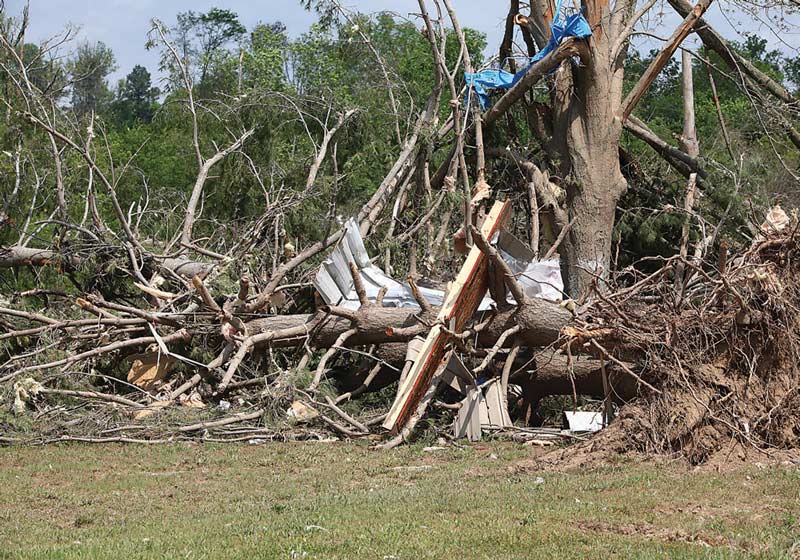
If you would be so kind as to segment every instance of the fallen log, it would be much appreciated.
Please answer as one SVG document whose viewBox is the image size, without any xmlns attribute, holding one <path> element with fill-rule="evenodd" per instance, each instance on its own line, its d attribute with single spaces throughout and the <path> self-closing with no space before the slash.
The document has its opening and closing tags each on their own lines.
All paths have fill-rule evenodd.
<svg viewBox="0 0 800 560">
<path fill-rule="evenodd" d="M 74 267 L 79 265 L 80 259 L 76 256 L 64 256 L 51 250 L 43 249 L 38 249 L 20 246 L 12 246 L 10 247 L 0 247 L 0 268 L 16 268 L 30 266 L 41 266 L 54 265 L 62 263 Z"/>
<path fill-rule="evenodd" d="M 523 305 L 493 312 L 483 312 L 476 318 L 481 322 L 489 321 L 477 336 L 480 346 L 490 346 L 495 343 L 502 333 L 516 325 L 522 326 L 517 336 L 524 346 L 546 346 L 558 340 L 562 328 L 570 324 L 574 317 L 568 310 L 555 303 L 540 299 L 527 299 Z M 412 308 L 383 308 L 373 307 L 363 314 L 357 312 L 357 332 L 347 340 L 350 346 L 392 343 L 404 343 L 418 335 L 426 335 L 440 308 L 434 306 L 429 313 Z M 351 319 L 330 315 L 306 335 L 294 338 L 273 340 L 259 346 L 294 347 L 304 344 L 306 340 L 317 348 L 329 347 L 346 331 L 352 328 Z M 265 317 L 252 320 L 246 323 L 248 334 L 254 334 L 287 329 L 313 323 L 318 314 L 296 314 Z"/>
<path fill-rule="evenodd" d="M 0 247 L 0 268 L 7 268 L 36 267 L 54 265 L 73 269 L 81 265 L 86 260 L 78 255 L 58 252 L 48 249 L 41 249 L 19 246 L 12 246 L 8 247 Z M 172 272 L 188 279 L 198 276 L 203 277 L 214 268 L 213 264 L 190 260 L 183 258 L 160 258 L 149 255 L 152 260 Z"/>
<path fill-rule="evenodd" d="M 573 358 L 571 366 L 568 357 L 555 351 L 538 354 L 534 360 L 528 352 L 515 360 L 512 370 L 517 370 L 510 376 L 510 382 L 520 386 L 522 390 L 522 397 L 518 407 L 530 411 L 525 416 L 531 416 L 531 412 L 542 398 L 557 395 L 572 395 L 573 391 L 580 395 L 601 398 L 605 396 L 601 368 L 601 360 L 583 355 L 578 359 Z M 399 380 L 403 362 L 401 358 L 381 366 L 377 372 L 372 374 L 371 370 L 355 371 L 350 367 L 342 367 L 334 368 L 330 375 L 342 392 L 351 391 L 361 386 L 371 373 L 372 378 L 367 392 L 378 391 Z M 638 384 L 632 378 L 619 369 L 606 364 L 613 401 L 621 403 L 629 400 L 637 396 Z"/>
<path fill-rule="evenodd" d="M 605 398 L 601 360 L 584 356 L 577 359 L 556 352 L 541 353 L 525 368 L 521 368 L 511 376 L 511 382 L 520 386 L 522 391 L 517 407 L 519 416 L 529 423 L 533 421 L 534 413 L 541 399 L 549 396 L 574 394 L 599 398 Z M 606 364 L 606 368 L 612 400 L 620 404 L 636 397 L 639 387 L 635 380 L 619 369 Z M 529 357 L 524 356 L 517 361 L 531 362 Z"/>
<path fill-rule="evenodd" d="M 186 279 L 190 279 L 196 276 L 203 278 L 211 271 L 214 265 L 212 264 L 181 258 L 165 258 L 163 259 L 155 259 L 161 266 Z"/>
</svg>

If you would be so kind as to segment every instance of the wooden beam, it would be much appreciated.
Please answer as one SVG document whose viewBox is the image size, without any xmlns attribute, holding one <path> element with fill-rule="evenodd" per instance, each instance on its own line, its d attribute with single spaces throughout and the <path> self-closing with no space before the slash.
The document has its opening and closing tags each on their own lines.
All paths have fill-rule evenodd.
<svg viewBox="0 0 800 560">
<path fill-rule="evenodd" d="M 622 104 L 622 121 L 625 122 L 635 107 L 682 42 L 691 31 L 694 26 L 711 4 L 713 0 L 701 0 L 688 14 L 662 48 L 626 98 Z"/>
<path fill-rule="evenodd" d="M 445 325 L 452 332 L 460 332 L 476 311 L 488 288 L 488 258 L 477 246 L 473 246 L 461 270 L 452 284 L 442 307 L 437 317 L 436 323 L 430 331 L 408 374 L 399 388 L 397 396 L 383 424 L 386 429 L 396 432 L 405 425 L 428 388 L 436 371 L 446 355 L 451 337 L 441 326 Z M 491 239 L 511 216 L 511 205 L 508 201 L 495 203 L 480 229 L 484 238 Z"/>
</svg>

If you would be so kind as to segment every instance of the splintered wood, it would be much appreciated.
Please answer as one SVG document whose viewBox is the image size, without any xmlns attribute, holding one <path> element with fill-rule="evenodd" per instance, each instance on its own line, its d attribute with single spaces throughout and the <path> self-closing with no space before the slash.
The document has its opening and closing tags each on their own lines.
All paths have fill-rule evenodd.
<svg viewBox="0 0 800 560">
<path fill-rule="evenodd" d="M 441 326 L 446 325 L 450 332 L 460 332 L 476 311 L 488 288 L 488 260 L 484 254 L 477 246 L 473 245 L 462 268 L 452 284 L 439 314 L 409 372 L 401 384 L 396 398 L 383 424 L 384 428 L 396 432 L 403 427 L 414 412 L 447 354 L 447 350 L 451 337 Z M 481 227 L 481 234 L 490 241 L 511 216 L 511 205 L 507 202 L 496 202 Z"/>
</svg>

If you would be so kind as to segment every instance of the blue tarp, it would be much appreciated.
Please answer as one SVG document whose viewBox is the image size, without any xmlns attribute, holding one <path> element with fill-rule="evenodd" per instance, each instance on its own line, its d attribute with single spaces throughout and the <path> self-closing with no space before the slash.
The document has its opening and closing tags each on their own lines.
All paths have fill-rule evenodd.
<svg viewBox="0 0 800 560">
<path fill-rule="evenodd" d="M 526 58 L 529 64 L 515 74 L 499 69 L 489 69 L 474 73 L 465 73 L 465 79 L 468 87 L 473 87 L 483 110 L 487 109 L 489 105 L 488 89 L 508 89 L 518 82 L 533 64 L 537 62 L 553 50 L 566 38 L 573 37 L 583 39 L 592 35 L 591 28 L 582 13 L 578 13 L 568 16 L 562 15 L 561 0 L 559 0 L 556 9 L 556 17 L 551 27 L 551 37 L 547 45 L 532 58 Z"/>
</svg>

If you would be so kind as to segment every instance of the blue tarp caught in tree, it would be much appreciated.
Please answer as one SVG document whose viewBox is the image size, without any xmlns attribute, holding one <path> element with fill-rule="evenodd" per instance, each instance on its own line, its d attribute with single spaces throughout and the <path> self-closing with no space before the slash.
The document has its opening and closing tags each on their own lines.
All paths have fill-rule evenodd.
<svg viewBox="0 0 800 560">
<path fill-rule="evenodd" d="M 518 82 L 533 64 L 539 61 L 556 48 L 564 39 L 572 37 L 583 39 L 592 35 L 591 28 L 582 13 L 577 13 L 567 16 L 562 10 L 561 0 L 559 0 L 556 9 L 556 17 L 551 27 L 551 37 L 547 45 L 533 57 L 524 59 L 529 62 L 523 69 L 514 74 L 500 69 L 488 69 L 473 73 L 465 73 L 465 79 L 468 87 L 472 87 L 483 110 L 489 107 L 488 89 L 508 89 Z"/>
</svg>

